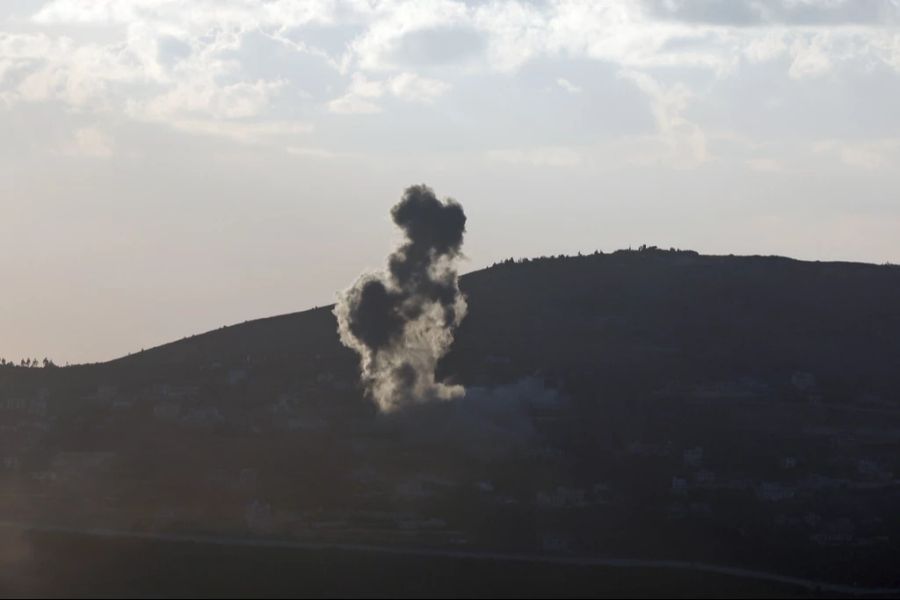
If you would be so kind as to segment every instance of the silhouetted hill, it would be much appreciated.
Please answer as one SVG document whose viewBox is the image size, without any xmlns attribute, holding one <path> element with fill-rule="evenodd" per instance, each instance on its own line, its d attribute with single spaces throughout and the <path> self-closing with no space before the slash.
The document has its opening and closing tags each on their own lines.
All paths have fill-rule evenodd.
<svg viewBox="0 0 900 600">
<path fill-rule="evenodd" d="M 317 542 L 364 543 L 573 556 L 617 556 L 716 562 L 844 583 L 896 585 L 900 530 L 895 514 L 900 498 L 900 268 L 865 264 L 806 262 L 777 257 L 710 256 L 653 249 L 507 262 L 461 277 L 470 309 L 440 370 L 443 377 L 468 386 L 466 399 L 417 407 L 392 416 L 379 415 L 358 386 L 357 356 L 339 344 L 331 306 L 234 325 L 100 364 L 61 368 L 0 367 L 0 483 L 17 492 L 0 497 L 0 519 L 159 532 L 265 536 Z"/>
<path fill-rule="evenodd" d="M 483 368 L 486 356 L 509 356 L 518 374 L 541 371 L 571 382 L 586 378 L 603 389 L 620 385 L 642 391 L 673 382 L 692 383 L 720 378 L 755 377 L 789 385 L 793 372 L 811 372 L 821 384 L 824 400 L 850 401 L 861 393 L 892 394 L 900 387 L 900 268 L 865 264 L 805 262 L 777 257 L 702 256 L 689 252 L 651 250 L 505 264 L 469 275 L 462 284 L 470 298 L 471 311 L 448 358 L 446 372 L 477 380 L 488 377 Z"/>
<path fill-rule="evenodd" d="M 794 372 L 811 372 L 821 384 L 824 400 L 849 401 L 862 393 L 889 394 L 900 386 L 900 268 L 857 263 L 799 261 L 780 257 L 702 256 L 692 252 L 649 249 L 583 256 L 510 261 L 463 276 L 460 283 L 469 300 L 469 312 L 441 369 L 448 376 L 466 384 L 498 383 L 537 373 L 570 384 L 587 378 L 603 387 L 620 386 L 642 392 L 673 381 L 689 383 L 724 377 L 757 376 L 788 384 Z M 111 379 L 150 379 L 163 375 L 176 378 L 209 368 L 262 363 L 312 375 L 324 365 L 350 378 L 356 371 L 356 356 L 339 344 L 331 305 L 228 326 L 105 363 L 64 369 L 74 375 Z M 38 378 L 49 375 L 45 370 L 14 368 L 15 375 Z"/>
</svg>

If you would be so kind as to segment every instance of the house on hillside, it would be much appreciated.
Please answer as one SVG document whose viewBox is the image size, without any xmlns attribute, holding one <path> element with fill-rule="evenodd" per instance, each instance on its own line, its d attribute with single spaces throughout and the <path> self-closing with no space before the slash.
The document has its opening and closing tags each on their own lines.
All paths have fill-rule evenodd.
<svg viewBox="0 0 900 600">
<path fill-rule="evenodd" d="M 780 463 L 781 468 L 785 470 L 790 470 L 795 469 L 798 465 L 798 461 L 796 457 L 790 456 L 786 456 L 781 458 Z"/>
<path fill-rule="evenodd" d="M 760 500 L 768 502 L 777 502 L 792 499 L 795 495 L 795 490 L 777 482 L 761 482 L 756 490 L 756 495 Z"/>
<path fill-rule="evenodd" d="M 251 532 L 259 534 L 267 534 L 272 532 L 274 523 L 272 507 L 269 503 L 254 499 L 247 506 L 245 510 L 245 520 L 248 528 Z"/>
<path fill-rule="evenodd" d="M 200 390 L 199 386 L 193 385 L 180 385 L 165 383 L 154 386 L 154 395 L 161 397 L 169 401 L 176 402 L 182 402 L 194 399 L 198 396 Z"/>
<path fill-rule="evenodd" d="M 876 461 L 864 459 L 857 460 L 856 470 L 860 477 L 868 480 L 883 481 L 890 481 L 893 477 L 893 473 L 884 468 L 879 464 Z"/>
<path fill-rule="evenodd" d="M 810 536 L 810 539 L 817 544 L 827 546 L 834 546 L 847 545 L 854 542 L 856 533 L 856 528 L 853 522 L 847 518 L 841 518 L 827 523 L 823 526 L 817 532 Z"/>
<path fill-rule="evenodd" d="M 536 502 L 539 507 L 559 509 L 568 508 L 579 508 L 587 506 L 586 494 L 584 489 L 578 488 L 571 488 L 560 486 L 551 491 L 541 491 L 536 494 Z"/>
<path fill-rule="evenodd" d="M 794 372 L 791 377 L 791 383 L 794 388 L 801 392 L 810 392 L 816 387 L 816 379 L 813 374 L 806 372 Z"/>
<path fill-rule="evenodd" d="M 189 410 L 179 418 L 179 425 L 191 428 L 210 428 L 225 424 L 225 418 L 217 407 L 207 406 L 209 407 L 200 407 Z"/>
<path fill-rule="evenodd" d="M 8 397 L 0 399 L 0 411 L 19 412 L 25 412 L 29 405 L 28 400 L 23 397 Z"/>
<path fill-rule="evenodd" d="M 695 482 L 699 485 L 712 485 L 716 482 L 716 477 L 714 473 L 707 469 L 700 469 L 695 475 Z"/>
<path fill-rule="evenodd" d="M 101 384 L 97 389 L 96 396 L 99 401 L 104 403 L 108 403 L 116 397 L 118 393 L 118 389 L 117 386 L 110 384 Z"/>
<path fill-rule="evenodd" d="M 229 371 L 226 377 L 226 381 L 229 386 L 235 386 L 240 384 L 244 382 L 248 379 L 248 374 L 246 370 L 242 368 L 236 368 Z"/>
<path fill-rule="evenodd" d="M 702 447 L 697 446 L 697 447 L 685 449 L 683 452 L 683 462 L 685 466 L 698 468 L 702 463 L 704 454 Z"/>
</svg>

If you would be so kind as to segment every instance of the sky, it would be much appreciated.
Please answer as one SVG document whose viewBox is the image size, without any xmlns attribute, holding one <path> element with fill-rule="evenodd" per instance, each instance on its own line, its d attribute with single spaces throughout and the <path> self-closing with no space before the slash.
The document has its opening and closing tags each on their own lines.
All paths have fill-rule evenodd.
<svg viewBox="0 0 900 600">
<path fill-rule="evenodd" d="M 507 258 L 612 250 L 645 244 L 719 254 L 777 254 L 812 260 L 900 262 L 900 8 L 897 0 L 506 1 L 154 0 L 3 0 L 0 9 L 0 357 L 50 357 L 58 363 L 106 360 L 227 324 L 329 304 L 364 271 L 380 268 L 398 236 L 387 213 L 408 185 L 423 183 L 462 203 L 468 216 L 464 272 Z"/>
</svg>

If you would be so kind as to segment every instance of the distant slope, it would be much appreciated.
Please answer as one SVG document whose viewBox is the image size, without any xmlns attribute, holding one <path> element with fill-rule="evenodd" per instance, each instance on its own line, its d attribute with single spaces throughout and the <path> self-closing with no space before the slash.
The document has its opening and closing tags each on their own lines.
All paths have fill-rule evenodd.
<svg viewBox="0 0 900 600">
<path fill-rule="evenodd" d="M 470 308 L 439 375 L 467 386 L 467 398 L 445 403 L 428 403 L 388 416 L 379 414 L 358 385 L 358 357 L 339 343 L 331 307 L 262 319 L 211 331 L 103 364 L 61 368 L 0 368 L 0 484 L 14 492 L 0 496 L 1 520 L 68 527 L 188 534 L 283 536 L 307 542 L 412 547 L 704 562 L 851 585 L 898 587 L 900 473 L 900 268 L 862 264 L 805 262 L 775 257 L 708 256 L 654 249 L 503 263 L 461 278 Z"/>
<path fill-rule="evenodd" d="M 325 356 L 330 358 L 345 357 L 346 352 L 340 344 L 336 332 L 336 321 L 332 313 L 333 305 L 304 311 L 254 320 L 203 333 L 111 361 L 107 365 L 117 367 L 165 368 L 180 365 L 198 365 L 211 362 L 226 364 L 241 363 L 248 356 L 265 357 L 271 360 Z"/>
<path fill-rule="evenodd" d="M 462 281 L 472 307 L 445 364 L 447 373 L 457 373 L 470 380 L 486 377 L 485 364 L 510 358 L 518 374 L 539 371 L 610 386 L 620 385 L 636 389 L 654 389 L 667 383 L 751 376 L 788 383 L 795 372 L 811 372 L 826 393 L 839 398 L 866 391 L 893 395 L 900 387 L 900 268 L 865 264 L 806 262 L 777 257 L 702 256 L 690 253 L 650 250 L 506 264 L 470 275 Z"/>
<path fill-rule="evenodd" d="M 536 373 L 577 385 L 600 385 L 637 393 L 672 383 L 749 376 L 788 382 L 795 372 L 811 373 L 828 396 L 842 400 L 861 393 L 888 394 L 900 388 L 900 268 L 857 263 L 807 262 L 778 257 L 701 256 L 693 252 L 650 250 L 504 263 L 461 277 L 461 286 L 468 298 L 469 312 L 441 369 L 446 376 L 468 384 L 514 379 Z M 262 362 L 286 370 L 318 364 L 349 378 L 355 375 L 356 356 L 339 344 L 331 305 L 301 312 L 255 320 L 200 334 L 105 363 L 58 370 L 52 375 L 41 369 L 6 369 L 6 378 L 72 377 L 103 380 L 189 377 L 198 370 Z"/>
</svg>

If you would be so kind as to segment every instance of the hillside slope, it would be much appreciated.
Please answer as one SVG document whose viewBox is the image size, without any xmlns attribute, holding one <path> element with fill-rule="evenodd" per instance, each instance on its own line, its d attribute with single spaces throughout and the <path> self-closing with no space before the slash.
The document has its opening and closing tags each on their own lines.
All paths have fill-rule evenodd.
<svg viewBox="0 0 900 600">
<path fill-rule="evenodd" d="M 890 394 L 900 383 L 900 268 L 854 263 L 806 262 L 777 257 L 700 256 L 693 253 L 651 250 L 509 262 L 463 276 L 460 283 L 469 300 L 469 310 L 442 371 L 459 382 L 480 384 L 496 379 L 512 379 L 534 373 L 573 379 L 587 377 L 613 385 L 652 387 L 673 378 L 693 382 L 718 377 L 753 376 L 789 380 L 796 371 L 817 375 L 827 396 L 845 402 L 863 393 Z M 339 344 L 331 305 L 305 311 L 246 322 L 207 332 L 106 363 L 73 368 L 103 379 L 164 374 L 171 377 L 209 367 L 261 362 L 302 370 L 309 363 L 326 363 L 351 378 L 357 358 Z"/>
<path fill-rule="evenodd" d="M 671 384 L 693 384 L 710 380 L 755 377 L 790 388 L 794 374 L 812 375 L 825 401 L 850 402 L 875 396 L 890 398 L 900 387 L 900 268 L 865 264 L 806 262 L 777 257 L 720 257 L 653 250 L 505 263 L 461 277 L 461 286 L 469 300 L 469 312 L 441 369 L 444 375 L 466 384 L 504 383 L 535 373 L 570 386 L 596 385 L 626 393 L 642 393 Z M 189 378 L 204 369 L 254 364 L 301 378 L 314 376 L 325 367 L 346 379 L 355 379 L 356 356 L 339 344 L 331 306 L 224 327 L 99 365 L 72 368 L 70 375 L 87 383 Z M 41 371 L 12 370 L 17 376 L 41 378 Z"/>
<path fill-rule="evenodd" d="M 844 583 L 898 585 L 894 559 L 900 551 L 900 526 L 894 514 L 900 498 L 900 268 L 865 264 L 805 262 L 775 257 L 700 256 L 692 252 L 648 250 L 506 262 L 461 278 L 470 309 L 440 370 L 445 378 L 468 386 L 466 399 L 427 405 L 390 416 L 379 415 L 358 385 L 357 356 L 339 344 L 331 306 L 229 326 L 102 364 L 50 369 L 0 368 L 1 483 L 14 492 L 0 497 L 0 520 L 152 531 L 267 536 L 317 542 L 388 544 L 574 556 L 619 556 L 716 562 Z"/>
</svg>

